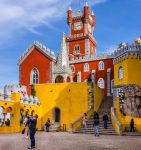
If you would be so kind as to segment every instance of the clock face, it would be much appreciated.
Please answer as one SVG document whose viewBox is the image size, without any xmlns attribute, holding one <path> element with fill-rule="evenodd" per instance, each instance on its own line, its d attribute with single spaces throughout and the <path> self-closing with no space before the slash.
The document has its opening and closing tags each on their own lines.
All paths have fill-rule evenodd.
<svg viewBox="0 0 141 150">
<path fill-rule="evenodd" d="M 78 22 L 74 23 L 74 30 L 81 30 L 82 28 L 82 22 Z"/>
</svg>

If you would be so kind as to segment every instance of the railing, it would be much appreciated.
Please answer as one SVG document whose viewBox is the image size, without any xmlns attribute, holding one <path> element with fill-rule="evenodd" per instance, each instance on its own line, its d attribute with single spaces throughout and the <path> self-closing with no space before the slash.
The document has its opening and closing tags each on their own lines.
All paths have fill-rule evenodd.
<svg viewBox="0 0 141 150">
<path fill-rule="evenodd" d="M 122 126 L 120 122 L 118 120 L 115 114 L 114 108 L 112 106 L 111 109 L 111 117 L 112 123 L 115 129 L 115 131 L 117 127 L 117 131 L 119 135 L 122 135 Z M 114 124 L 115 122 L 115 126 Z"/>
<path fill-rule="evenodd" d="M 70 133 L 72 133 L 78 130 L 82 124 L 82 119 L 84 114 L 82 114 L 82 116 L 75 121 L 73 121 L 75 122 L 71 124 Z M 90 119 L 90 118 L 93 113 L 93 107 L 89 108 L 86 112 L 88 119 Z"/>
<path fill-rule="evenodd" d="M 0 101 L 13 101 L 11 99 L 11 95 L 4 94 L 0 94 Z"/>
</svg>

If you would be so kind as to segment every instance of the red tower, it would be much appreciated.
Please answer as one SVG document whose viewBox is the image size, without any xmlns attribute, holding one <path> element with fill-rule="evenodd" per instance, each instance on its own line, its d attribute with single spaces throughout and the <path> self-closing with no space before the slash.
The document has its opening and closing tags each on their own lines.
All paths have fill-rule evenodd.
<svg viewBox="0 0 141 150">
<path fill-rule="evenodd" d="M 95 39 L 94 38 L 94 34 L 93 34 L 95 26 L 95 17 L 93 12 L 90 12 L 90 7 L 89 9 L 88 3 L 86 3 L 83 11 L 72 12 L 71 8 L 68 9 L 68 13 L 67 22 L 69 26 L 70 30 L 70 35 L 66 39 L 66 41 L 68 49 L 69 54 L 70 66 L 72 70 L 73 81 L 76 82 L 83 82 L 88 80 L 92 80 L 101 88 L 105 91 L 105 95 L 111 95 L 112 91 L 113 73 L 113 61 L 112 56 L 103 55 L 99 57 L 96 53 L 96 49 L 97 43 Z"/>
<path fill-rule="evenodd" d="M 82 11 L 72 12 L 71 8 L 69 8 L 68 13 L 68 15 L 67 22 L 70 28 L 70 36 L 66 38 L 66 41 L 68 45 L 69 55 L 70 61 L 73 57 L 76 58 L 77 58 L 85 56 L 89 57 L 96 53 L 96 42 L 94 38 L 93 37 L 93 32 L 95 25 L 95 18 L 93 12 L 90 12 L 88 4 L 86 3 L 84 7 L 84 13 L 80 12 Z"/>
</svg>

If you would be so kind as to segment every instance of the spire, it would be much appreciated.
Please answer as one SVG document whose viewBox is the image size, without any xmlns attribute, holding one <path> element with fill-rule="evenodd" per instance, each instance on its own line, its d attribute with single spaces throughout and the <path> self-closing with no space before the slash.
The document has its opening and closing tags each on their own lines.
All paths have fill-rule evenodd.
<svg viewBox="0 0 141 150">
<path fill-rule="evenodd" d="M 62 36 L 62 40 L 61 44 L 60 53 L 58 59 L 58 63 L 59 63 L 63 66 L 67 66 L 68 64 L 68 55 L 66 43 L 65 38 L 65 34 L 63 31 Z"/>
<path fill-rule="evenodd" d="M 88 6 L 88 2 L 86 0 L 85 6 Z"/>
<path fill-rule="evenodd" d="M 72 11 L 72 9 L 70 5 L 68 9 L 70 11 Z"/>
<path fill-rule="evenodd" d="M 69 62 L 68 53 L 66 43 L 65 34 L 63 31 L 62 35 L 62 39 L 61 43 L 60 52 L 58 58 L 56 67 L 55 72 L 61 72 L 59 71 L 68 72 L 69 71 L 70 73 Z"/>
<path fill-rule="evenodd" d="M 91 15 L 94 16 L 94 12 L 92 10 Z"/>
</svg>

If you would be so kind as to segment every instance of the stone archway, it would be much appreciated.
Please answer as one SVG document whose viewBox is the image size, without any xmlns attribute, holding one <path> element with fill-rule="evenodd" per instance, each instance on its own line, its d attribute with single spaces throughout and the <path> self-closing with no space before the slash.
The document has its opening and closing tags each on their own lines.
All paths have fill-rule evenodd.
<svg viewBox="0 0 141 150">
<path fill-rule="evenodd" d="M 63 83 L 64 81 L 64 80 L 63 76 L 59 75 L 55 78 L 55 83 Z"/>
</svg>

